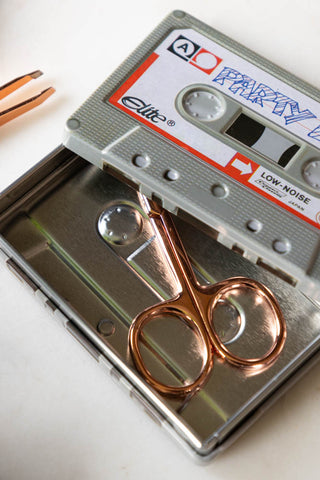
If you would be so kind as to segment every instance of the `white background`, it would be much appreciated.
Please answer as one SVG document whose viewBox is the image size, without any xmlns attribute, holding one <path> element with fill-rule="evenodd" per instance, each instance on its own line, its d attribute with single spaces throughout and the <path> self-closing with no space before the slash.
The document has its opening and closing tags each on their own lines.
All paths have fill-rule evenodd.
<svg viewBox="0 0 320 480">
<path fill-rule="evenodd" d="M 283 479 L 318 478 L 320 442 L 320 365 L 315 368 L 273 407 L 266 415 L 225 453 L 205 467 L 197 466 L 100 370 L 90 356 L 77 345 L 7 270 L 1 265 L 0 278 L 0 479 L 60 480 L 145 479 L 183 478 L 188 479 Z M 65 0 L 60 2 L 45 0 L 0 0 L 0 86 L 16 76 L 41 68 L 46 74 L 1 104 L 1 108 L 52 85 L 58 91 L 45 104 L 0 129 L 0 191 L 61 142 L 64 121 L 91 92 L 96 88 L 169 11 L 175 8 L 183 9 L 316 86 L 320 87 L 319 36 L 320 5 L 319 1 L 271 0 L 175 1 L 164 0 L 157 2 L 144 0 L 108 2 L 101 0 Z"/>
</svg>

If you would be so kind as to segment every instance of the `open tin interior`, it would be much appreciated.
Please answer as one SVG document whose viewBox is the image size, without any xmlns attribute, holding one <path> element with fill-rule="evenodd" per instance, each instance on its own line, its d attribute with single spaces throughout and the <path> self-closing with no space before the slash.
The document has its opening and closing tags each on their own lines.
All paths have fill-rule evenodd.
<svg viewBox="0 0 320 480">
<path fill-rule="evenodd" d="M 62 311 L 72 310 L 77 325 L 108 359 L 111 351 L 134 375 L 139 376 L 135 369 L 128 347 L 128 332 L 131 322 L 141 311 L 166 299 L 171 299 L 179 293 L 180 286 L 170 263 L 143 207 L 140 195 L 134 189 L 67 150 L 60 149 L 10 188 L 2 196 L 0 205 L 3 248 L 11 247 L 21 268 L 26 269 L 53 292 L 51 299 Z M 235 276 L 245 276 L 263 283 L 272 290 L 281 306 L 287 326 L 287 336 L 284 348 L 277 360 L 266 369 L 253 372 L 233 366 L 214 354 L 214 364 L 210 377 L 202 389 L 185 398 L 158 397 L 156 408 L 165 416 L 162 406 L 170 409 L 176 418 L 183 422 L 197 439 L 203 450 L 214 442 L 221 442 L 260 405 L 319 348 L 320 311 L 317 305 L 299 292 L 294 287 L 217 242 L 214 232 L 208 233 L 188 222 L 180 215 L 174 220 L 199 282 L 208 285 Z M 183 385 L 193 380 L 201 370 L 203 358 L 202 345 L 195 331 L 182 320 L 167 317 L 158 319 L 147 325 L 141 338 L 141 346 L 145 363 L 156 378 L 170 385 Z M 273 341 L 273 326 L 267 306 L 252 294 L 236 289 L 218 303 L 213 315 L 212 323 L 221 340 L 233 353 L 247 358 L 262 356 Z"/>
</svg>

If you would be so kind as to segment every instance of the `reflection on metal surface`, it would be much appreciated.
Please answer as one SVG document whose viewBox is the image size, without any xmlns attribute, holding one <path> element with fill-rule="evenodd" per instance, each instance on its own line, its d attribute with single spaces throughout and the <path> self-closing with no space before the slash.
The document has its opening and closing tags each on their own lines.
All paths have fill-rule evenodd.
<svg viewBox="0 0 320 480">
<path fill-rule="evenodd" d="M 226 300 L 220 300 L 216 306 L 212 313 L 212 326 L 224 345 L 228 345 L 238 340 L 244 331 L 246 318 L 245 313 L 240 304 L 239 304 L 229 296 Z"/>
</svg>

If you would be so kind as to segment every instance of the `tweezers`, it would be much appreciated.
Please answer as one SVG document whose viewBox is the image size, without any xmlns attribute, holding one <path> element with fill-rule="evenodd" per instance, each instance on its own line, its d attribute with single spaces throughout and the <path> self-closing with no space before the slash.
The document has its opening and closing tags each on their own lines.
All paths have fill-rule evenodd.
<svg viewBox="0 0 320 480">
<path fill-rule="evenodd" d="M 39 105 L 55 92 L 55 90 L 53 87 L 49 87 L 38 94 L 32 97 L 27 99 L 22 102 L 7 109 L 3 111 L 0 110 L 0 126 L 19 116 L 28 111 Z M 0 87 L 0 101 L 27 83 L 31 80 L 37 78 L 43 74 L 40 70 L 35 71 L 17 78 Z"/>
</svg>

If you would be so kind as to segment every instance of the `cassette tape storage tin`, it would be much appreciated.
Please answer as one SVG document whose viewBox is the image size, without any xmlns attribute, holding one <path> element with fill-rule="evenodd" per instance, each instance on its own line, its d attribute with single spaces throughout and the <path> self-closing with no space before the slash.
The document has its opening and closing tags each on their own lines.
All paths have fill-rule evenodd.
<svg viewBox="0 0 320 480">
<path fill-rule="evenodd" d="M 266 407 L 317 360 L 320 343 L 320 262 L 319 258 L 320 198 L 320 92 L 181 11 L 170 14 L 100 88 L 67 120 L 65 146 L 57 149 L 2 194 L 0 206 L 1 249 L 8 265 L 51 309 L 54 316 L 143 407 L 196 457 L 207 460 L 231 443 Z"/>
</svg>

